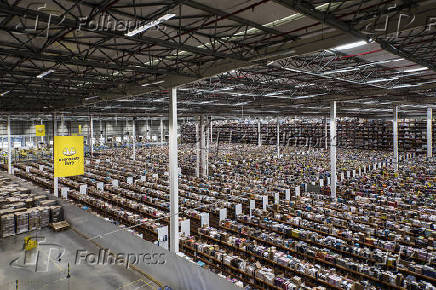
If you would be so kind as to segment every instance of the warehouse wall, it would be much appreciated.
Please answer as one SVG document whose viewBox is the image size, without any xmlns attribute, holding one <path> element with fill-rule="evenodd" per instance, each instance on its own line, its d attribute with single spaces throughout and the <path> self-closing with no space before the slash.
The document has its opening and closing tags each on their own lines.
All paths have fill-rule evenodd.
<svg viewBox="0 0 436 290">
<path fill-rule="evenodd" d="M 98 136 L 101 134 L 106 137 L 128 135 L 132 136 L 133 126 L 132 120 L 105 120 L 101 121 L 97 119 L 94 119 L 94 135 Z M 39 121 L 32 121 L 12 120 L 11 125 L 11 134 L 18 136 L 26 135 L 31 136 L 35 136 L 35 126 L 42 123 Z M 57 120 L 58 133 L 65 134 L 77 134 L 79 125 L 82 125 L 82 135 L 88 135 L 89 125 L 89 121 L 75 121 L 65 120 L 63 127 L 61 120 Z M 136 120 L 136 136 L 145 136 L 148 131 L 150 135 L 160 136 L 160 120 Z M 51 121 L 43 121 L 43 123 L 46 127 L 46 135 L 51 136 L 53 131 L 53 122 Z M 3 119 L 0 123 L 0 136 L 7 136 L 7 122 Z M 168 132 L 168 121 L 163 119 L 164 132 L 165 136 Z"/>
<path fill-rule="evenodd" d="M 380 120 L 345 120 L 337 122 L 337 147 L 342 148 L 367 149 L 370 150 L 392 150 L 393 144 L 392 122 Z M 320 120 L 305 121 L 280 124 L 280 145 L 300 146 L 325 148 L 325 124 Z M 213 126 L 213 140 L 225 143 L 258 144 L 257 123 L 232 123 L 220 124 L 215 123 Z M 400 121 L 398 125 L 399 141 L 399 151 L 414 151 L 418 153 L 426 153 L 426 121 L 422 120 L 410 120 L 408 121 Z M 263 145 L 273 145 L 277 144 L 277 127 L 275 123 L 261 124 L 261 136 Z M 193 123 L 189 123 L 181 126 L 182 143 L 191 143 L 195 142 L 196 131 Z M 433 120 L 433 144 L 436 144 L 436 120 Z M 327 130 L 327 142 L 329 145 L 329 139 L 330 131 Z M 436 145 L 432 148 L 436 153 Z M 329 123 L 326 128 L 329 129 Z"/>
<path fill-rule="evenodd" d="M 132 120 L 120 119 L 114 119 L 112 120 L 102 120 L 94 119 L 93 123 L 94 131 L 94 136 L 97 140 L 102 135 L 105 139 L 111 137 L 132 136 L 133 130 L 133 124 Z M 35 125 L 41 124 L 41 121 L 11 120 L 11 136 L 26 136 L 26 142 L 30 142 L 30 139 L 34 140 L 35 136 Z M 58 134 L 65 135 L 78 134 L 79 126 L 80 124 L 82 127 L 82 135 L 86 137 L 88 136 L 90 128 L 89 121 L 77 121 L 65 120 L 62 127 L 61 117 L 57 119 Z M 157 140 L 160 140 L 160 120 L 156 119 L 157 120 L 136 120 L 136 136 L 149 136 L 149 138 L 156 136 Z M 44 137 L 44 142 L 52 140 L 53 130 L 53 122 L 45 120 L 42 124 L 44 124 L 46 129 L 46 137 Z M 4 138 L 7 137 L 7 120 L 0 120 L 0 137 Z M 164 133 L 164 138 L 168 133 L 168 121 L 163 119 Z"/>
</svg>

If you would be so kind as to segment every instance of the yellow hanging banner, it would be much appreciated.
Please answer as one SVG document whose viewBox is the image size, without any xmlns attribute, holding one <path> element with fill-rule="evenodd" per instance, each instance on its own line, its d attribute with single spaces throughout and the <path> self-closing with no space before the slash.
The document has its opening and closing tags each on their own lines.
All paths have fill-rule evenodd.
<svg viewBox="0 0 436 290">
<path fill-rule="evenodd" d="M 36 135 L 37 136 L 45 136 L 45 125 L 35 125 Z"/>
<path fill-rule="evenodd" d="M 78 125 L 78 134 L 82 134 L 82 125 Z"/>
<path fill-rule="evenodd" d="M 83 136 L 54 136 L 54 177 L 64 177 L 80 175 L 84 175 L 84 143 Z"/>
</svg>

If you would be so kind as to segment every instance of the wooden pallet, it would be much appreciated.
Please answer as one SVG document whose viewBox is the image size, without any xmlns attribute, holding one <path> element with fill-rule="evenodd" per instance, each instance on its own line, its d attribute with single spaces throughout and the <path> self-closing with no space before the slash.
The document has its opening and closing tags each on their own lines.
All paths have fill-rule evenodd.
<svg viewBox="0 0 436 290">
<path fill-rule="evenodd" d="M 60 221 L 62 222 L 52 223 L 51 222 L 50 226 L 55 232 L 59 232 L 67 229 L 71 226 L 70 225 L 69 223 L 65 221 Z"/>
</svg>

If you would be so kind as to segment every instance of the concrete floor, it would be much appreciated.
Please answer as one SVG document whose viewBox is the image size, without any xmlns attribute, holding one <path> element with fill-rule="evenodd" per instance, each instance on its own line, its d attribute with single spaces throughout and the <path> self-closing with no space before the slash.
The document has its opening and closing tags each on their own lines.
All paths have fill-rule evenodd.
<svg viewBox="0 0 436 290">
<path fill-rule="evenodd" d="M 75 265 L 77 250 L 85 250 L 91 253 L 99 254 L 99 248 L 72 230 L 68 230 L 56 233 L 47 228 L 41 230 L 10 237 L 0 240 L 0 290 L 16 290 L 18 281 L 18 289 L 57 289 L 88 289 L 92 290 L 103 289 L 157 289 L 157 286 L 138 273 L 118 265 L 91 265 L 84 263 Z M 24 236 L 36 237 L 39 241 L 39 246 L 35 253 L 34 259 L 26 257 L 23 248 Z M 13 177 L 13 181 L 18 181 L 24 186 L 32 188 L 32 192 L 44 192 L 45 190 Z M 68 265 L 70 263 L 70 273 L 71 277 L 67 279 Z M 58 259 L 61 254 L 60 262 Z M 38 260 L 35 259 L 38 254 Z"/>
<path fill-rule="evenodd" d="M 98 253 L 99 249 L 95 245 L 81 237 L 71 230 L 56 233 L 47 228 L 40 231 L 24 234 L 0 240 L 0 289 L 4 290 L 16 289 L 16 280 L 18 280 L 18 289 L 139 289 L 155 289 L 154 284 L 147 287 L 148 281 L 143 276 L 131 270 L 128 270 L 121 266 L 113 265 L 103 265 L 75 264 L 76 254 L 76 250 L 86 250 L 92 253 Z M 39 251 L 38 263 L 30 262 L 26 264 L 24 262 L 25 255 L 23 250 L 24 237 L 29 235 L 36 237 L 40 242 Z M 67 280 L 68 262 L 70 265 L 70 273 L 71 277 Z M 64 250 L 60 262 L 57 258 Z"/>
</svg>

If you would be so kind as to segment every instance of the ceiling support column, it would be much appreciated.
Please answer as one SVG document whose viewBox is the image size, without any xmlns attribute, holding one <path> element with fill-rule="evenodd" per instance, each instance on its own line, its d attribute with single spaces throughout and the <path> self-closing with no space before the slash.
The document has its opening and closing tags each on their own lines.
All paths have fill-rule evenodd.
<svg viewBox="0 0 436 290">
<path fill-rule="evenodd" d="M 132 131 L 133 131 L 132 135 L 133 139 L 133 161 L 137 160 L 136 159 L 136 127 L 135 125 L 136 121 L 135 119 L 137 118 L 133 118 L 132 123 L 132 127 L 133 127 Z"/>
<path fill-rule="evenodd" d="M 30 143 L 30 147 L 35 147 L 34 145 L 34 141 L 32 137 L 32 133 L 31 132 L 29 137 Z M 32 125 L 31 128 L 34 128 L 34 121 L 32 121 Z"/>
<path fill-rule="evenodd" d="M 99 135 L 100 137 L 99 136 L 100 143 L 103 139 L 103 129 L 102 122 L 102 118 L 100 115 L 99 124 L 99 129 L 100 133 Z"/>
<path fill-rule="evenodd" d="M 164 135 L 163 120 L 164 119 L 160 118 L 160 137 L 161 147 L 165 146 L 164 145 Z"/>
<path fill-rule="evenodd" d="M 54 169 L 54 164 L 55 158 L 54 154 L 55 140 L 55 136 L 59 134 L 58 133 L 57 118 L 56 113 L 53 113 L 52 118 L 53 116 L 53 161 L 53 171 Z M 59 189 L 59 184 L 58 177 L 54 177 L 53 184 L 53 195 L 56 197 L 58 197 L 58 191 L 59 193 L 58 187 Z M 53 172 L 53 177 L 54 175 L 54 170 Z"/>
<path fill-rule="evenodd" d="M 178 199 L 178 156 L 177 133 L 177 88 L 172 88 L 170 93 L 169 112 L 169 176 L 170 198 L 170 252 L 175 253 L 179 253 L 179 216 L 178 212 L 179 208 Z"/>
<path fill-rule="evenodd" d="M 336 153 L 336 143 L 337 139 L 336 132 L 336 101 L 332 101 L 330 104 L 330 168 L 330 179 L 331 199 L 336 202 L 336 188 L 337 184 L 336 167 L 337 158 Z"/>
<path fill-rule="evenodd" d="M 325 150 L 329 149 L 328 148 L 328 128 L 327 117 L 324 117 L 325 134 L 324 140 L 325 146 Z"/>
<path fill-rule="evenodd" d="M 65 136 L 69 134 L 65 134 L 66 130 L 64 115 L 62 113 L 61 118 L 61 122 L 60 129 L 61 127 L 60 131 L 61 133 L 59 135 Z"/>
<path fill-rule="evenodd" d="M 146 133 L 145 138 L 146 142 L 149 142 L 150 131 L 149 120 L 147 117 L 146 122 Z"/>
<path fill-rule="evenodd" d="M 393 159 L 394 171 L 397 172 L 399 167 L 399 163 L 398 144 L 398 106 L 394 106 L 393 111 Z"/>
<path fill-rule="evenodd" d="M 44 136 L 41 136 L 41 142 L 43 145 L 44 141 Z M 41 125 L 43 125 L 43 121 L 41 118 Z"/>
<path fill-rule="evenodd" d="M 210 125 L 209 123 L 210 127 L 210 146 L 213 146 L 213 128 L 212 115 L 210 118 Z"/>
<path fill-rule="evenodd" d="M 7 129 L 8 139 L 8 173 L 11 174 L 12 174 L 12 151 L 11 146 L 12 148 L 11 139 L 11 124 L 10 115 L 8 115 Z"/>
<path fill-rule="evenodd" d="M 104 123 L 104 141 L 106 144 L 108 139 L 107 132 L 107 124 L 108 120 L 106 119 Z"/>
<path fill-rule="evenodd" d="M 277 133 L 276 131 L 277 135 L 277 158 L 280 158 L 280 128 L 279 117 L 277 117 L 276 122 L 277 122 L 276 127 L 277 125 Z"/>
<path fill-rule="evenodd" d="M 196 170 L 195 172 L 197 179 L 200 175 L 200 158 L 201 160 L 200 154 L 201 156 L 200 149 L 200 136 L 199 132 L 200 130 L 198 122 L 196 122 L 195 125 L 196 134 L 195 136 L 196 154 Z"/>
<path fill-rule="evenodd" d="M 428 158 L 432 158 L 433 154 L 432 149 L 432 108 L 427 108 L 427 132 L 426 136 L 427 142 L 427 156 Z"/>
<path fill-rule="evenodd" d="M 200 119 L 200 176 L 204 178 L 207 174 L 206 163 L 206 145 L 205 126 L 206 128 L 205 120 L 205 116 L 201 114 Z"/>
<path fill-rule="evenodd" d="M 209 176 L 209 159 L 210 143 L 211 145 L 210 138 L 210 128 L 211 120 L 208 118 L 207 117 L 208 121 L 206 125 L 206 156 L 205 160 L 206 166 L 205 165 L 206 171 L 206 176 Z"/>
<path fill-rule="evenodd" d="M 90 115 L 90 135 L 89 140 L 90 140 L 89 144 L 90 148 L 90 155 L 92 159 L 94 154 L 93 149 L 94 146 L 93 141 L 94 132 L 93 123 L 93 117 L 94 116 Z"/>
</svg>

